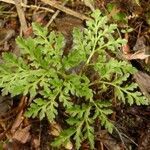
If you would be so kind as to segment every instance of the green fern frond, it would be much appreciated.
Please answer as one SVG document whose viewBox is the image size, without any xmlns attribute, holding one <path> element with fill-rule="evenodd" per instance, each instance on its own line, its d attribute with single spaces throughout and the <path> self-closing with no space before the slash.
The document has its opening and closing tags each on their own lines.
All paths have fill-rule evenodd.
<svg viewBox="0 0 150 150">
<path fill-rule="evenodd" d="M 128 81 L 130 76 L 136 72 L 136 70 L 132 65 L 127 62 L 115 59 L 116 57 L 112 58 L 109 54 L 116 55 L 122 45 L 127 41 L 120 38 L 117 34 L 117 24 L 109 24 L 108 17 L 103 15 L 99 10 L 95 10 L 91 15 L 92 18 L 86 22 L 87 27 L 83 29 L 74 29 L 73 34 L 73 45 L 68 55 L 64 56 L 63 51 L 65 44 L 64 38 L 61 33 L 56 33 L 53 31 L 49 33 L 47 28 L 43 27 L 37 23 L 33 23 L 32 25 L 34 33 L 34 37 L 25 39 L 21 37 L 16 38 L 16 42 L 20 49 L 20 54 L 19 56 L 9 53 L 4 53 L 2 56 L 2 62 L 0 65 L 0 87 L 4 96 L 9 93 L 13 96 L 22 94 L 24 95 L 28 95 L 34 99 L 27 111 L 26 116 L 34 118 L 38 116 L 41 121 L 46 116 L 50 123 L 54 122 L 57 118 L 63 120 L 67 129 L 64 129 L 51 145 L 58 147 L 63 146 L 68 143 L 71 139 L 75 141 L 76 149 L 80 149 L 81 145 L 85 140 L 89 141 L 90 148 L 94 150 L 95 140 L 95 128 L 94 124 L 98 119 L 101 124 L 99 124 L 112 133 L 114 127 L 113 123 L 109 120 L 109 116 L 113 112 L 111 108 L 111 97 L 115 95 L 116 99 L 128 104 L 147 105 L 148 101 L 137 89 L 137 84 Z M 108 91 L 110 91 L 110 99 L 104 94 Z M 60 108 L 64 110 L 64 113 L 58 111 Z M 66 118 L 66 122 L 62 117 Z"/>
</svg>

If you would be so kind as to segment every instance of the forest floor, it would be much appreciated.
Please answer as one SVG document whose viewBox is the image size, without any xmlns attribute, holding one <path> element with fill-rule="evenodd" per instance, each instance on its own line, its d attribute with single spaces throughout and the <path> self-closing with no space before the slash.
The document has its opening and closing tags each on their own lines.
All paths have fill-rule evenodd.
<svg viewBox="0 0 150 150">
<path fill-rule="evenodd" d="M 15 38 L 18 36 L 29 37 L 32 33 L 31 23 L 36 22 L 40 23 L 47 27 L 50 31 L 55 30 L 60 32 L 66 37 L 66 52 L 67 54 L 72 43 L 72 38 L 71 33 L 74 27 L 78 27 L 81 28 L 85 26 L 85 21 L 90 17 L 90 13 L 95 8 L 99 9 L 109 17 L 110 21 L 117 24 L 119 29 L 123 29 L 130 26 L 134 31 L 122 35 L 128 42 L 122 51 L 126 54 L 126 58 L 130 63 L 140 71 L 134 76 L 134 80 L 138 83 L 139 89 L 149 97 L 150 97 L 150 54 L 150 0 L 143 0 L 138 2 L 138 0 L 96 0 L 92 2 L 89 0 L 80 1 L 82 0 L 67 1 L 63 2 L 58 0 L 49 2 L 48 0 L 23 0 L 23 3 L 17 0 L 0 0 L 0 53 L 11 51 L 17 55 L 19 55 L 18 48 L 15 42 Z M 53 135 L 54 125 L 50 125 L 46 119 L 40 121 L 38 118 L 32 119 L 24 117 L 24 113 L 28 106 L 28 98 L 24 96 L 19 96 L 11 98 L 10 96 L 0 96 L 0 149 L 9 150 L 27 150 L 31 149 L 40 150 L 49 150 L 53 149 L 50 144 L 54 137 Z M 118 130 L 111 135 L 104 128 L 96 139 L 97 148 L 95 149 L 102 150 L 150 150 L 150 106 L 135 106 L 137 105 L 129 106 L 118 103 L 114 105 L 114 112 L 111 118 L 115 123 Z M 88 143 L 84 142 L 81 147 L 82 150 L 86 150 L 90 149 Z M 66 147 L 60 149 L 75 149 L 71 147 L 72 148 Z"/>
</svg>

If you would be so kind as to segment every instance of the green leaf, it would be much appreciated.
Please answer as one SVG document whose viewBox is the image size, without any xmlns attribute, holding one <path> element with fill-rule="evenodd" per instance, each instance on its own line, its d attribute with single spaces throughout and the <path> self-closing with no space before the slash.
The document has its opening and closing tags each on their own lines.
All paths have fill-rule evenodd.
<svg viewBox="0 0 150 150">
<path fill-rule="evenodd" d="M 64 145 L 68 142 L 70 141 L 70 137 L 74 134 L 76 130 L 74 128 L 70 128 L 68 129 L 67 129 L 62 132 L 61 132 L 60 136 L 56 138 L 54 142 L 51 143 L 51 145 L 55 147 L 59 147 L 63 144 Z"/>
<path fill-rule="evenodd" d="M 32 23 L 32 25 L 34 33 L 35 34 L 38 36 L 44 37 L 45 38 L 46 37 L 48 33 L 48 29 L 46 27 L 42 27 L 40 24 L 36 23 Z"/>
</svg>

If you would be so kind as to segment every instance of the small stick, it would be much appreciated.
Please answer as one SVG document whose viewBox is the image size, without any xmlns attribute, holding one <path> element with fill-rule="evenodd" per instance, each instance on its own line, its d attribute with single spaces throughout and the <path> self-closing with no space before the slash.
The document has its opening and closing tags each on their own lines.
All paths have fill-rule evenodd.
<svg viewBox="0 0 150 150">
<path fill-rule="evenodd" d="M 21 26 L 21 31 L 25 32 L 27 29 L 28 28 L 27 25 L 24 12 L 21 5 L 20 0 L 14 0 L 16 7 L 19 19 Z"/>
<path fill-rule="evenodd" d="M 30 8 L 34 8 L 38 10 L 39 9 L 45 10 L 49 12 L 54 13 L 54 10 L 48 8 L 35 5 L 27 5 L 23 3 L 21 3 L 22 8 L 23 7 Z"/>
<path fill-rule="evenodd" d="M 54 13 L 54 10 L 48 8 L 35 5 L 27 5 L 21 2 L 21 6 L 27 8 L 40 9 L 45 10 L 49 12 Z M 0 0 L 1 1 L 7 3 L 14 4 L 16 3 L 12 0 Z"/>
<path fill-rule="evenodd" d="M 49 27 L 50 25 L 53 21 L 58 15 L 61 11 L 59 10 L 57 10 L 53 15 L 47 24 L 46 27 Z M 64 3 L 62 5 L 64 6 L 68 1 L 69 0 L 64 1 Z"/>
<path fill-rule="evenodd" d="M 7 3 L 14 4 L 16 3 L 12 0 L 0 0 L 1 1 Z"/>
<path fill-rule="evenodd" d="M 73 16 L 78 18 L 82 20 L 89 20 L 90 18 L 82 14 L 76 12 L 72 10 L 61 5 L 54 1 L 48 0 L 40 0 L 43 2 L 51 6 L 52 7 L 53 7 L 61 11 Z"/>
</svg>

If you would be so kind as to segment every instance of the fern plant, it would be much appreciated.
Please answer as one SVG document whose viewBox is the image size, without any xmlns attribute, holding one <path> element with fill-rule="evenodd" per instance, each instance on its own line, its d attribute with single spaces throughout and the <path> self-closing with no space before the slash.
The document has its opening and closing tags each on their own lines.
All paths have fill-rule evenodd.
<svg viewBox="0 0 150 150">
<path fill-rule="evenodd" d="M 66 120 L 67 129 L 64 129 L 60 135 L 52 144 L 54 146 L 59 147 L 72 139 L 75 141 L 76 149 L 79 149 L 83 141 L 88 140 L 91 148 L 94 149 L 95 130 L 94 123 L 99 120 L 102 126 L 104 126 L 111 134 L 113 130 L 113 125 L 108 116 L 113 112 L 111 109 L 112 96 L 121 101 L 130 105 L 135 104 L 139 105 L 143 104 L 145 105 L 149 103 L 141 93 L 136 91 L 137 85 L 136 83 L 128 83 L 127 80 L 130 74 L 136 73 L 136 69 L 131 66 L 128 62 L 118 60 L 114 57 L 110 57 L 110 53 L 115 56 L 119 49 L 126 41 L 117 37 L 116 33 L 117 25 L 115 24 L 109 24 L 107 16 L 103 16 L 98 9 L 91 14 L 92 19 L 86 22 L 87 27 L 83 30 L 78 29 L 74 29 L 73 34 L 73 44 L 72 48 L 67 56 L 62 55 L 65 43 L 64 37 L 59 33 L 51 32 L 49 33 L 47 28 L 43 27 L 36 23 L 32 25 L 35 36 L 25 39 L 21 37 L 17 37 L 16 41 L 20 49 L 20 56 L 17 56 L 11 53 L 3 53 L 2 58 L 3 61 L 0 66 L 0 85 L 3 95 L 7 95 L 9 92 L 13 96 L 21 94 L 28 95 L 34 99 L 27 111 L 26 116 L 34 118 L 38 116 L 41 120 L 46 116 L 50 123 L 59 119 L 63 115 Z M 111 96 L 104 96 L 109 91 Z M 59 111 L 62 107 L 65 112 Z"/>
</svg>

